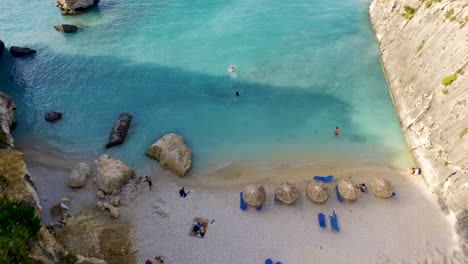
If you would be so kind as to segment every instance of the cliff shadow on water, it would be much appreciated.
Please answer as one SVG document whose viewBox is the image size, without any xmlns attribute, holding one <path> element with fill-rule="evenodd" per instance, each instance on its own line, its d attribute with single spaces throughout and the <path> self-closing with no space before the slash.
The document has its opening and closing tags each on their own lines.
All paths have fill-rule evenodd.
<svg viewBox="0 0 468 264">
<path fill-rule="evenodd" d="M 400 154 L 384 145 L 384 139 L 370 133 L 353 121 L 354 108 L 351 104 L 312 83 L 310 88 L 277 86 L 241 81 L 242 68 L 238 71 L 241 77 L 217 76 L 158 65 L 154 63 L 143 63 L 110 56 L 92 56 L 54 53 L 50 48 L 43 48 L 33 57 L 25 59 L 12 59 L 7 56 L 2 63 L 3 70 L 1 81 L 2 90 L 12 95 L 18 105 L 16 116 L 18 125 L 14 135 L 20 145 L 32 145 L 46 148 L 50 146 L 66 153 L 79 153 L 87 157 L 96 157 L 104 152 L 125 161 L 131 166 L 139 166 L 147 147 L 164 134 L 172 132 L 182 135 L 193 150 L 195 170 L 213 161 L 264 161 L 279 153 L 313 153 L 318 155 L 331 153 L 351 159 L 361 159 L 390 164 Z M 135 116 L 125 144 L 105 151 L 104 146 L 113 123 L 120 112 L 128 112 Z M 44 113 L 51 110 L 64 112 L 63 120 L 53 125 L 44 121 Z M 336 125 L 345 130 L 338 140 L 332 134 Z M 238 90 L 241 96 L 234 96 Z"/>
</svg>

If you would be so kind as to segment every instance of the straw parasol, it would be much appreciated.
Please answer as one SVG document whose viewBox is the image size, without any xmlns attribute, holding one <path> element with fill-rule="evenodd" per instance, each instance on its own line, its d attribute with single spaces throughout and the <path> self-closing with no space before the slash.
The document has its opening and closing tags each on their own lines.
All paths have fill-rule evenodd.
<svg viewBox="0 0 468 264">
<path fill-rule="evenodd" d="M 292 204 L 297 200 L 298 196 L 298 192 L 296 187 L 295 184 L 294 184 L 287 182 L 283 182 L 276 187 L 275 192 L 276 197 L 282 202 L 286 204 Z"/>
<path fill-rule="evenodd" d="M 355 183 L 350 178 L 346 179 L 341 179 L 338 185 L 338 190 L 342 197 L 348 200 L 354 200 L 358 199 L 360 194 L 360 190 L 356 187 Z"/>
<path fill-rule="evenodd" d="M 256 207 L 257 207 L 263 204 L 266 200 L 266 194 L 265 189 L 263 186 L 257 185 L 252 184 L 245 187 L 243 191 L 242 197 L 245 202 L 246 203 L 251 206 Z"/>
<path fill-rule="evenodd" d="M 329 185 L 323 182 L 314 180 L 314 181 L 309 182 L 307 186 L 306 193 L 309 198 L 310 199 L 314 202 L 319 203 L 323 203 L 329 198 L 330 194 Z"/>
<path fill-rule="evenodd" d="M 371 182 L 371 187 L 372 191 L 374 194 L 375 195 L 382 198 L 388 198 L 392 197 L 393 190 L 392 186 L 390 182 L 382 178 L 374 178 Z"/>
</svg>

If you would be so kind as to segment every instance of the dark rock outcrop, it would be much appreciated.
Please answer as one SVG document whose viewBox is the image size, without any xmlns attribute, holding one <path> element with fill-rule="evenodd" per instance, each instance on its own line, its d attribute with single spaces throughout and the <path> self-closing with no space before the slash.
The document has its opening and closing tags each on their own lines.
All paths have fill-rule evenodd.
<svg viewBox="0 0 468 264">
<path fill-rule="evenodd" d="M 78 27 L 74 25 L 66 24 L 62 24 L 60 25 L 54 26 L 55 29 L 60 32 L 67 33 L 72 33 L 78 30 Z"/>
<path fill-rule="evenodd" d="M 10 48 L 10 54 L 14 57 L 23 57 L 36 53 L 36 51 L 32 49 L 24 47 L 20 47 L 12 46 Z"/>
<path fill-rule="evenodd" d="M 50 111 L 52 112 L 47 112 L 45 115 L 45 120 L 52 123 L 62 118 L 62 113 L 54 111 Z"/>
<path fill-rule="evenodd" d="M 4 42 L 0 40 L 0 60 L 1 60 L 5 47 L 4 43 L 2 43 Z"/>
<path fill-rule="evenodd" d="M 132 117 L 130 114 L 125 113 L 121 113 L 114 126 L 109 137 L 108 143 L 106 144 L 106 148 L 108 148 L 116 145 L 121 144 L 124 142 L 126 137 L 131 123 Z"/>
</svg>

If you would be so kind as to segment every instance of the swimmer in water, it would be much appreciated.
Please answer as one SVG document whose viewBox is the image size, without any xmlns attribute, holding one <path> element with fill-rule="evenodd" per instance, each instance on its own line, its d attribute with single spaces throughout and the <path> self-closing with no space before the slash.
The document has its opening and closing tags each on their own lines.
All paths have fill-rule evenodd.
<svg viewBox="0 0 468 264">
<path fill-rule="evenodd" d="M 229 66 L 228 70 L 230 73 L 234 73 L 236 70 L 234 65 L 230 65 L 232 66 Z"/>
<path fill-rule="evenodd" d="M 238 98 L 240 95 L 239 91 L 236 91 L 235 94 Z"/>
</svg>

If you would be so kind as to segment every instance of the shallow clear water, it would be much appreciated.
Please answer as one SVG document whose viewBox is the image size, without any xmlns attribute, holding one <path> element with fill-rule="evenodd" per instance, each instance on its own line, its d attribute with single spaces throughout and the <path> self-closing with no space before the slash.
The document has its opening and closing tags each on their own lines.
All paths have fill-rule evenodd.
<svg viewBox="0 0 468 264">
<path fill-rule="evenodd" d="M 115 120 L 121 112 L 130 112 L 134 117 L 127 140 L 123 145 L 107 150 L 113 156 L 122 159 L 134 167 L 148 161 L 144 154 L 147 147 L 165 133 L 173 132 L 182 135 L 193 150 L 195 169 L 221 162 L 267 162 L 277 157 L 285 162 L 306 162 L 323 155 L 329 159 L 345 158 L 386 163 L 405 162 L 410 159 L 392 106 L 378 58 L 378 49 L 369 25 L 367 13 L 369 2 L 365 0 L 268 1 L 256 0 L 225 1 L 221 0 L 164 1 L 148 0 L 101 0 L 98 7 L 81 16 L 63 17 L 51 1 L 0 1 L 0 38 L 8 45 L 28 46 L 39 51 L 35 56 L 24 59 L 13 59 L 6 53 L 1 63 L 0 88 L 13 96 L 18 106 L 16 113 L 18 126 L 14 133 L 17 144 L 57 149 L 70 155 L 96 156 L 105 152 L 104 145 Z M 52 24 L 73 23 L 83 27 L 75 34 L 67 35 L 54 31 Z M 64 119 L 54 125 L 44 122 L 44 113 L 51 110 L 63 111 Z M 226 69 L 232 64 L 237 66 L 237 76 L 231 76 Z M 339 126 L 343 132 L 337 137 L 333 136 L 334 126 Z M 235 91 L 240 91 L 241 97 L 234 97 Z"/>
</svg>

